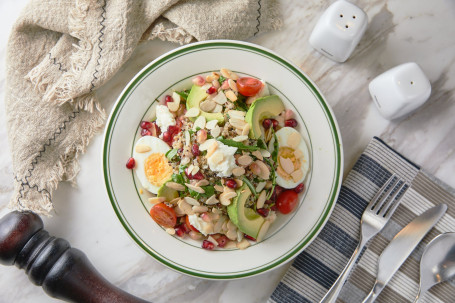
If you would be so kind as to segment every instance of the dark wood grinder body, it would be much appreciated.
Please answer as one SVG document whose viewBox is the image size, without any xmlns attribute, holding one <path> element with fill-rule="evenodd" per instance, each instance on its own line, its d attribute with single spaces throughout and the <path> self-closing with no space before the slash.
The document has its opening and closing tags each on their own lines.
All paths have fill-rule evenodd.
<svg viewBox="0 0 455 303">
<path fill-rule="evenodd" d="M 55 298 L 71 302 L 112 303 L 143 303 L 148 302 L 131 295 L 116 287 L 103 278 L 90 262 L 84 253 L 77 249 L 71 247 L 66 240 L 49 236 L 48 232 L 43 229 L 43 222 L 39 216 L 31 212 L 20 212 L 14 211 L 0 219 L 0 264 L 7 265 L 16 265 L 19 269 L 24 269 L 31 281 L 38 286 L 42 286 L 46 293 Z"/>
</svg>

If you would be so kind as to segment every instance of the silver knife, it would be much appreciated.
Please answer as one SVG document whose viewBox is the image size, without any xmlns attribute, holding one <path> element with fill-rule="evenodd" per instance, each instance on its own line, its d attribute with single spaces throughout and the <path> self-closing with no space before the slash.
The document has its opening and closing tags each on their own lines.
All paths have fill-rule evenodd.
<svg viewBox="0 0 455 303">
<path fill-rule="evenodd" d="M 397 234 L 395 236 L 383 251 L 379 258 L 378 267 L 378 271 L 375 283 L 371 291 L 362 303 L 371 303 L 375 301 L 377 297 L 390 280 L 395 273 L 401 266 L 415 248 L 425 236 L 447 211 L 447 204 L 440 204 L 428 210 L 413 220 Z"/>
</svg>

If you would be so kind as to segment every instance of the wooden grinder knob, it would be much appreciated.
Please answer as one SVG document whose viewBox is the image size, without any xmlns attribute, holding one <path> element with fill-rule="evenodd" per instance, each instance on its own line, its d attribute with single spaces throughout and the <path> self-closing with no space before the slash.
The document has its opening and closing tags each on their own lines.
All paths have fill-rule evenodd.
<svg viewBox="0 0 455 303">
<path fill-rule="evenodd" d="M 116 287 L 103 278 L 90 262 L 84 253 L 77 249 L 71 247 L 66 240 L 49 236 L 48 232 L 43 229 L 43 222 L 39 216 L 31 212 L 20 212 L 14 211 L 0 219 L 0 264 L 7 265 L 15 265 L 26 272 L 30 279 L 35 285 L 42 286 L 46 293 L 53 297 L 71 302 L 112 303 L 143 303 L 148 302 L 131 295 Z"/>
</svg>

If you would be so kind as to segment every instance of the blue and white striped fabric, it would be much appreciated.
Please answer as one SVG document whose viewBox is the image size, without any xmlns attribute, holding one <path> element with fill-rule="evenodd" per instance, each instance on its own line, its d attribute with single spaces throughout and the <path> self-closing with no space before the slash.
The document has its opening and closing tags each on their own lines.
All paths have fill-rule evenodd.
<svg viewBox="0 0 455 303">
<path fill-rule="evenodd" d="M 351 256 L 358 242 L 360 229 L 360 219 L 366 206 L 379 189 L 393 173 L 406 180 L 411 186 L 402 198 L 400 204 L 392 218 L 383 230 L 369 244 L 343 289 L 337 302 L 354 303 L 362 301 L 373 286 L 376 273 L 377 260 L 382 251 L 395 234 L 415 217 L 434 205 L 445 203 L 449 206 L 447 213 L 423 240 L 396 274 L 378 298 L 377 302 L 391 303 L 412 302 L 417 293 L 419 277 L 419 261 L 425 245 L 437 235 L 443 232 L 455 231 L 455 191 L 422 171 L 419 166 L 406 159 L 387 145 L 380 139 L 375 137 L 358 160 L 344 182 L 335 209 L 325 227 L 311 245 L 297 257 L 271 296 L 269 302 L 283 303 L 300 302 L 319 302 L 337 278 Z M 424 297 L 422 302 L 455 302 L 455 283 L 444 283 L 435 287 Z"/>
</svg>

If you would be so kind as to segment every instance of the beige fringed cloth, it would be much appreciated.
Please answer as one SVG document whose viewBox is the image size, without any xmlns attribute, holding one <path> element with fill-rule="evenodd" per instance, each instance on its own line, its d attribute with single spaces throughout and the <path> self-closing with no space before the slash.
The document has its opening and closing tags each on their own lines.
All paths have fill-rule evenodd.
<svg viewBox="0 0 455 303">
<path fill-rule="evenodd" d="M 13 159 L 14 179 L 14 194 L 10 203 L 11 208 L 21 210 L 31 210 L 37 213 L 48 215 L 53 211 L 52 194 L 60 181 L 73 181 L 79 170 L 77 158 L 84 151 L 92 136 L 103 128 L 106 114 L 97 101 L 96 90 L 113 76 L 130 56 L 137 45 L 142 41 L 157 38 L 182 44 L 195 40 L 224 39 L 245 39 L 280 26 L 275 0 L 242 0 L 222 1 L 200 0 L 102 0 L 65 0 L 59 1 L 31 0 L 13 27 L 8 46 L 6 107 L 9 142 Z"/>
</svg>

